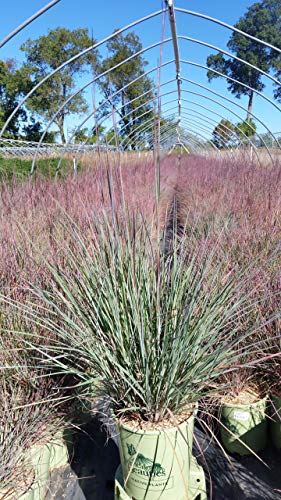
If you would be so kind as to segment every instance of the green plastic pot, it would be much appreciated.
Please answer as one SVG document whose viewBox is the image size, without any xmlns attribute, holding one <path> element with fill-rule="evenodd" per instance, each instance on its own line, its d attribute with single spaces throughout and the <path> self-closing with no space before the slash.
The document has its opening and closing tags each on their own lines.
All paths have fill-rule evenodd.
<svg viewBox="0 0 281 500">
<path fill-rule="evenodd" d="M 47 484 L 52 470 L 63 466 L 68 463 L 68 450 L 62 435 L 60 434 L 51 441 L 41 446 L 32 447 L 29 452 L 31 466 L 35 472 L 35 480 L 30 491 L 25 494 L 22 500 L 40 500 L 45 497 L 47 490 Z"/>
<path fill-rule="evenodd" d="M 16 498 L 19 500 L 42 500 L 47 493 L 49 476 L 52 470 L 65 465 L 68 463 L 68 450 L 62 433 L 60 433 L 52 440 L 42 445 L 33 445 L 26 453 L 26 459 L 30 472 L 26 474 L 33 479 L 25 481 L 31 485 L 23 493 L 22 491 L 15 497 L 12 493 L 12 496 L 7 496 L 7 491 L 1 490 L 0 488 L 0 499 L 2 495 L 9 500 Z M 70 439 L 71 434 L 70 433 L 66 439 Z"/>
<path fill-rule="evenodd" d="M 188 493 L 188 500 L 207 500 L 207 496 L 205 476 L 204 471 L 202 467 L 198 465 L 197 461 L 192 455 L 191 460 L 191 465 L 189 478 Z M 132 500 L 132 497 L 128 495 L 124 489 L 124 480 L 121 465 L 120 465 L 117 470 L 115 474 L 115 489 L 114 500 Z"/>
<path fill-rule="evenodd" d="M 119 435 L 119 444 L 122 472 L 124 480 L 124 489 L 129 498 L 133 498 L 137 500 L 155 500 L 161 498 L 161 500 L 169 500 L 173 499 L 182 500 L 189 498 L 189 485 L 190 466 L 192 458 L 193 428 L 194 430 L 194 413 L 188 420 L 178 426 L 161 430 L 137 430 L 129 426 L 120 424 L 118 425 Z"/>
<path fill-rule="evenodd" d="M 272 394 L 271 396 L 272 406 L 272 417 L 270 417 L 274 420 L 270 420 L 270 427 L 271 437 L 274 445 L 279 449 L 281 449 L 281 398 L 276 395 Z"/>
<path fill-rule="evenodd" d="M 221 409 L 221 421 L 220 430 L 222 442 L 227 451 L 241 455 L 250 455 L 253 451 L 257 453 L 258 452 L 265 448 L 267 441 L 267 421 L 266 416 L 267 396 L 255 403 L 247 405 L 235 405 L 224 403 Z"/>
</svg>

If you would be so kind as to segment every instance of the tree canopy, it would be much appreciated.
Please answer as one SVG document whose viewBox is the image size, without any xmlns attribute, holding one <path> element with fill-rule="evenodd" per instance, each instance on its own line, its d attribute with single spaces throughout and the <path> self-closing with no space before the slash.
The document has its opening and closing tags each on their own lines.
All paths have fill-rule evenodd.
<svg viewBox="0 0 281 500">
<path fill-rule="evenodd" d="M 212 141 L 215 146 L 220 149 L 227 147 L 235 142 L 235 127 L 230 121 L 226 119 L 222 119 L 216 126 L 213 131 L 212 134 L 213 136 Z"/>
<path fill-rule="evenodd" d="M 78 114 L 86 112 L 88 105 L 82 93 L 77 94 L 66 106 L 62 106 L 65 102 L 74 92 L 77 77 L 82 73 L 90 69 L 95 72 L 98 59 L 98 54 L 93 51 L 67 65 L 39 87 L 27 101 L 27 108 L 46 120 L 52 119 L 55 113 L 59 110 L 54 120 L 54 122 L 58 127 L 62 142 L 66 142 L 65 129 L 65 119 L 68 114 Z M 88 33 L 88 30 L 80 28 L 72 31 L 59 27 L 49 31 L 48 35 L 42 36 L 34 40 L 29 40 L 20 47 L 26 53 L 26 59 L 23 69 L 30 78 L 32 87 L 70 58 L 76 55 L 86 48 L 90 47 L 94 42 Z"/>
<path fill-rule="evenodd" d="M 112 108 L 118 115 L 119 119 L 118 126 L 121 137 L 131 137 L 130 144 L 133 149 L 137 146 L 134 137 L 134 132 L 138 132 L 138 138 L 142 139 L 142 130 L 145 126 L 144 122 L 153 117 L 153 105 L 146 102 L 153 98 L 153 83 L 145 73 L 144 69 L 147 63 L 141 55 L 138 55 L 106 75 L 100 83 L 105 97 L 111 101 L 108 107 L 108 111 Z M 106 44 L 110 55 L 103 61 L 100 67 L 100 71 L 103 72 L 115 66 L 141 50 L 142 46 L 138 36 L 135 33 L 131 32 L 124 36 L 120 34 L 116 36 Z M 130 83 L 139 77 L 140 77 L 136 82 Z M 116 96 L 112 95 L 118 92 Z M 143 114 L 143 117 L 137 117 Z"/>
<path fill-rule="evenodd" d="M 248 96 L 248 107 L 246 121 L 250 121 L 252 112 L 254 92 L 253 90 L 262 91 L 265 86 L 263 78 L 261 73 L 242 62 L 219 53 L 210 55 L 207 59 L 207 65 L 210 69 L 207 74 L 209 81 L 220 76 L 211 69 L 222 73 L 229 77 L 227 80 L 229 90 L 238 98 L 244 95 Z M 277 47 L 281 47 L 280 37 L 281 21 L 281 0 L 263 0 L 252 5 L 238 22 L 235 27 L 255 37 L 265 41 Z M 280 59 L 280 55 L 272 49 L 267 47 L 234 31 L 227 44 L 227 46 L 235 56 L 248 62 L 265 72 L 272 70 L 277 74 L 279 68 L 281 72 Z M 230 77 L 252 88 L 250 89 L 238 83 L 231 80 Z M 275 92 L 275 97 L 278 97 L 280 89 Z"/>
<path fill-rule="evenodd" d="M 2 128 L 4 124 L 9 117 L 14 108 L 17 106 L 21 98 L 25 94 L 27 83 L 21 70 L 17 69 L 17 65 L 15 59 L 9 59 L 5 61 L 0 61 L 0 127 Z M 20 109 L 20 112 L 10 121 L 4 135 L 9 138 L 18 138 L 20 133 L 20 120 L 27 120 L 27 115 L 25 109 Z"/>
<path fill-rule="evenodd" d="M 238 140 L 239 141 L 247 142 L 247 138 L 255 135 L 256 125 L 253 120 L 240 122 L 241 123 L 234 124 L 230 121 L 226 119 L 222 119 L 215 127 L 212 133 L 212 142 L 217 148 L 222 149 L 230 146 L 233 147 L 238 144 Z"/>
<path fill-rule="evenodd" d="M 238 137 L 239 137 L 243 140 L 246 140 L 247 137 L 250 137 L 255 135 L 256 130 L 256 126 L 255 122 L 251 119 L 248 121 L 244 121 L 237 124 L 235 128 L 235 131 Z"/>
</svg>

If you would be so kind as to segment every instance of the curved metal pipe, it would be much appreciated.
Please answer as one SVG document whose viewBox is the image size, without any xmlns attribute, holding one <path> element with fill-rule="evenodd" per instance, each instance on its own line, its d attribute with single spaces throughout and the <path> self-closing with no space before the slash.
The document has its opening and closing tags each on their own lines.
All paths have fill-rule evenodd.
<svg viewBox="0 0 281 500">
<path fill-rule="evenodd" d="M 113 67 L 100 74 L 92 79 L 81 87 L 65 100 L 63 104 L 61 105 L 48 123 L 43 134 L 42 135 L 38 144 L 39 145 L 42 143 L 47 131 L 53 123 L 55 119 L 58 115 L 63 109 L 74 97 L 87 88 L 87 87 L 108 74 L 112 71 L 123 65 L 149 50 L 150 50 L 164 43 L 171 41 L 171 38 L 158 42 L 147 47 L 133 54 L 133 55 L 122 61 Z M 0 134 L 0 138 L 3 131 L 9 122 L 12 115 L 10 115 L 9 120 L 7 120 Z M 136 99 L 140 98 L 139 95 Z M 152 91 L 147 91 L 150 92 Z"/>
<path fill-rule="evenodd" d="M 175 132 L 175 134 L 178 138 L 177 128 L 176 124 L 167 123 L 163 128 L 161 131 L 162 135 L 172 128 Z M 195 141 L 195 139 L 194 135 L 189 137 L 190 141 L 196 144 L 201 148 L 199 149 L 209 150 L 205 144 L 199 141 Z M 210 146 L 218 152 L 220 152 L 220 151 L 215 145 L 211 143 Z M 196 133 L 196 140 L 197 138 L 197 134 L 199 138 L 201 137 L 204 141 L 206 140 L 204 136 L 203 137 L 200 133 Z M 154 135 L 153 131 L 152 133 L 151 131 L 150 135 L 152 139 L 151 143 L 153 143 Z M 150 123 L 146 128 L 146 129 L 150 129 L 154 125 Z M 172 114 L 168 116 L 168 118 L 173 117 L 174 117 L 174 114 Z"/>
<path fill-rule="evenodd" d="M 145 48 L 131 56 L 114 67 L 99 75 L 83 86 L 78 90 L 71 96 L 66 100 L 53 117 L 51 122 L 50 122 L 45 130 L 45 134 L 51 125 L 59 112 L 65 107 L 72 98 L 84 90 L 86 87 L 100 78 L 113 71 L 118 67 L 148 50 L 150 50 L 163 43 L 164 44 L 172 40 L 169 38 Z M 178 38 L 182 39 L 203 45 L 223 53 L 253 68 L 266 76 L 271 79 L 276 83 L 280 83 L 279 81 L 267 73 L 262 71 L 257 67 L 251 64 L 246 61 L 235 56 L 217 47 L 207 43 L 188 37 L 179 34 Z M 215 72 L 226 78 L 228 77 L 222 73 Z M 246 85 L 244 86 L 256 92 L 259 92 Z M 278 140 L 277 142 L 278 146 L 279 146 Z M 267 100 L 269 99 L 264 96 Z M 269 133 L 271 131 L 268 129 Z M 42 139 L 43 142 L 44 135 Z"/>
<path fill-rule="evenodd" d="M 278 48 L 274 46 L 247 33 L 242 31 L 235 27 L 217 19 L 210 16 L 189 10 L 181 8 L 175 8 L 175 11 L 187 14 L 193 15 L 193 16 L 205 19 L 215 23 L 233 31 L 243 35 L 248 38 L 253 40 L 265 46 L 275 50 L 278 52 L 281 52 L 281 50 Z"/>
<path fill-rule="evenodd" d="M 241 121 L 242 120 L 243 122 L 243 118 L 228 107 L 225 106 L 215 99 L 211 99 L 211 98 L 201 93 L 189 91 L 183 89 L 183 92 L 190 93 L 197 96 L 202 97 L 220 106 L 224 109 L 225 109 L 232 114 Z M 183 99 L 184 101 L 193 103 L 194 104 L 215 114 L 216 114 L 221 117 L 224 118 L 222 115 L 218 115 L 218 113 L 216 113 L 210 108 L 196 102 Z M 173 90 L 160 95 L 159 98 L 172 94 L 176 92 L 176 90 Z M 99 122 L 99 125 L 109 117 L 110 113 L 105 118 Z M 164 82 L 161 86 L 161 87 L 167 84 L 174 80 L 169 80 L 168 82 Z M 81 149 L 87 143 L 87 139 L 81 146 Z M 262 137 L 257 134 L 256 134 L 260 139 L 262 143 L 263 141 Z M 250 141 L 251 145 L 255 148 L 255 144 Z M 92 116 L 94 112 L 91 112 L 91 113 L 87 119 L 89 119 L 91 115 Z M 84 120 L 80 126 L 81 127 L 83 123 L 84 124 L 86 120 Z M 156 98 L 154 98 L 150 100 L 152 101 Z M 141 109 L 142 105 L 138 107 Z M 256 131 L 252 128 L 254 133 Z M 165 102 L 164 104 L 161 106 L 165 106 Z"/>
<path fill-rule="evenodd" d="M 208 111 L 223 119 L 225 119 L 225 117 L 215 112 L 208 107 L 199 104 L 194 101 L 187 100 L 183 98 L 182 99 L 183 102 L 189 102 L 194 104 L 199 107 Z M 95 112 L 91 112 L 86 119 L 82 121 L 77 129 L 79 130 L 94 113 Z M 256 147 L 254 143 L 241 131 L 241 133 L 256 151 Z M 103 122 L 107 120 L 110 115 L 110 113 L 104 117 L 98 124 L 99 127 Z M 142 104 L 133 111 L 130 112 L 125 115 L 128 116 L 133 112 L 134 112 L 144 106 L 144 104 Z M 161 95 L 158 97 L 162 97 L 172 93 L 176 93 L 175 89 L 174 91 L 168 92 Z M 171 100 L 162 104 L 162 107 L 166 106 L 168 103 L 175 102 L 175 100 Z M 145 105 L 146 104 L 148 104 L 156 99 L 156 97 L 155 97 L 150 100 L 146 101 Z M 139 118 L 143 115 L 137 115 L 137 118 Z M 119 130 L 122 131 L 124 127 L 123 127 Z M 108 131 L 112 130 L 112 126 Z M 117 120 L 117 124 L 118 122 L 120 120 Z M 83 143 L 85 144 L 87 141 Z"/>
<path fill-rule="evenodd" d="M 62 0 L 53 0 L 39 10 L 17 27 L 11 32 L 1 41 L 0 42 L 0 48 L 1 48 L 10 40 L 17 34 L 36 19 L 51 8 L 56 4 Z"/>
<path fill-rule="evenodd" d="M 277 79 L 272 76 L 268 73 L 262 70 L 258 67 L 254 65 L 253 65 L 245 60 L 234 55 L 220 48 L 206 42 L 182 35 L 178 35 L 178 38 L 188 41 L 190 41 L 206 47 L 211 48 L 226 55 L 231 58 L 243 63 L 244 64 L 254 69 L 268 78 L 274 82 L 278 84 L 280 84 L 281 82 Z"/>
<path fill-rule="evenodd" d="M 281 112 L 281 108 L 271 99 L 265 95 L 261 92 L 252 87 L 224 74 L 216 70 L 212 69 L 211 71 L 226 79 L 230 80 L 254 92 L 262 98 L 269 102 L 272 105 L 279 111 Z M 197 67 L 208 70 L 211 69 L 206 66 L 201 64 L 186 60 L 182 60 L 182 63 L 186 63 L 187 65 L 191 65 Z"/>
<path fill-rule="evenodd" d="M 127 143 L 131 144 L 130 143 L 130 140 L 133 138 L 133 140 L 138 131 L 136 128 L 135 130 L 120 142 L 120 147 Z M 209 132 L 209 128 L 202 126 L 201 122 L 195 121 L 197 120 L 192 120 L 192 123 L 197 125 L 199 130 L 210 133 Z M 167 113 L 175 108 L 171 108 L 165 111 L 167 112 Z M 231 133 L 227 134 L 229 138 L 232 138 Z M 203 135 L 204 139 L 209 140 L 209 136 L 206 137 L 204 136 Z M 141 132 L 143 132 L 143 128 L 142 130 L 140 125 L 139 130 Z M 226 129 L 230 131 L 231 130 L 226 127 L 224 128 Z M 153 118 L 150 119 L 153 120 Z M 131 135 L 131 139 L 130 138 Z"/>
<path fill-rule="evenodd" d="M 179 38 L 197 43 L 208 46 L 209 48 L 213 48 L 234 58 L 252 67 L 258 71 L 262 72 L 262 73 L 275 81 L 275 82 L 280 83 L 280 82 L 269 75 L 265 72 L 263 72 L 256 67 L 247 62 L 242 59 L 236 57 L 225 51 L 221 50 L 221 49 L 210 44 L 206 44 L 206 43 L 189 37 L 183 36 L 179 36 Z M 69 101 L 76 95 L 85 89 L 89 85 L 99 78 L 112 71 L 121 65 L 126 63 L 130 58 L 126 59 L 126 60 L 100 75 L 87 84 L 87 85 L 82 87 L 74 94 L 67 100 L 63 104 L 46 128 L 44 133 L 46 133 L 48 129 L 51 125 L 57 115 Z M 272 104 L 279 109 L 273 102 L 265 96 L 254 89 L 246 85 L 242 85 L 250 89 L 255 91 L 257 93 L 262 96 Z M 140 52 L 142 53 L 144 51 L 149 50 L 153 48 L 161 43 L 166 43 L 172 39 L 166 39 L 164 41 L 144 49 Z M 213 71 L 226 78 L 228 77 L 222 73 L 215 71 Z M 133 58 L 141 53 L 137 53 L 130 57 Z M 40 141 L 43 142 L 44 135 L 42 135 Z M 192 62 L 183 61 L 188 64 Z M 196 65 L 202 67 L 205 67 L 202 65 Z M 279 146 L 278 140 L 276 141 L 278 145 Z M 234 79 L 232 80 L 240 83 Z M 260 120 L 260 123 L 264 124 Z M 32 172 L 34 168 L 34 164 L 32 170 Z M 208 87 L 203 87 L 206 89 Z M 267 130 L 271 133 L 269 129 Z M 276 140 L 274 137 L 273 135 L 274 140 Z M 204 68 L 207 69 L 207 67 Z"/>
<path fill-rule="evenodd" d="M 124 137 L 123 142 L 122 140 L 119 145 L 121 148 L 125 142 L 129 142 L 128 141 L 129 136 L 125 138 Z M 151 118 L 144 123 L 149 123 L 154 122 L 154 118 L 155 117 Z M 137 130 L 135 130 L 129 135 L 136 134 L 137 132 Z M 206 139 L 206 137 L 201 135 L 202 134 L 197 134 L 200 135 L 205 141 Z M 174 113 L 169 115 L 168 116 L 168 117 L 173 116 L 174 118 Z M 167 124 L 167 126 L 169 125 L 171 124 Z M 175 124 L 174 126 L 176 126 Z M 218 149 L 217 147 L 216 149 Z"/>
<path fill-rule="evenodd" d="M 246 108 L 227 98 L 221 94 L 211 90 L 207 87 L 191 80 L 182 77 L 182 81 L 183 80 L 196 85 L 227 101 L 245 111 L 246 111 Z M 209 97 L 204 95 L 205 94 L 184 90 L 186 89 L 182 89 L 183 92 L 194 94 L 204 98 L 219 105 L 225 109 L 230 112 L 240 120 L 243 121 L 243 118 L 229 108 L 225 106 L 218 101 Z M 270 157 L 273 163 L 273 159 L 266 144 L 260 134 L 256 133 L 256 131 L 249 123 L 249 128 L 253 129 L 254 134 L 256 134 L 264 145 Z M 266 125 L 253 114 L 250 114 L 265 127 L 272 136 L 279 146 L 278 142 L 273 135 Z M 162 86 L 166 84 L 164 83 Z"/>
<path fill-rule="evenodd" d="M 182 77 L 182 79 L 199 87 L 204 89 L 213 94 L 233 104 L 241 109 L 246 110 L 246 108 L 240 105 L 228 98 L 219 93 L 214 91 L 203 85 L 188 79 Z M 251 113 L 250 114 L 251 116 L 256 119 L 259 123 L 263 125 L 264 127 L 270 134 L 279 147 L 280 147 L 278 140 L 275 138 L 271 131 L 263 121 L 258 118 L 255 114 Z M 254 128 L 249 124 L 249 128 L 251 128 L 257 136 L 259 136 L 262 141 L 264 142 L 260 135 L 256 132 Z M 203 97 L 207 98 L 208 100 L 212 100 L 212 99 L 208 97 L 201 94 L 199 94 Z M 265 143 L 264 144 L 264 145 L 268 152 L 271 158 L 272 158 L 268 149 Z M 229 111 L 229 108 L 225 108 L 228 109 Z M 242 121 L 244 121 L 243 118 Z"/>
<path fill-rule="evenodd" d="M 202 144 L 198 139 L 198 141 L 193 137 L 189 137 L 188 139 L 184 138 L 186 143 L 194 148 L 196 152 L 200 151 L 202 148 L 207 150 L 206 145 Z M 162 128 L 161 132 L 160 141 L 160 145 L 162 145 L 163 141 L 163 137 L 166 138 L 167 134 L 171 135 L 171 124 L 168 124 Z M 155 136 L 154 132 L 151 132 L 147 141 L 150 145 L 152 145 L 154 141 Z M 176 125 L 174 124 L 172 128 L 174 131 L 175 138 L 176 137 L 178 136 Z M 152 124 L 150 124 L 146 127 L 147 131 L 151 129 Z M 141 141 L 136 141 L 137 144 L 141 144 Z M 197 148 L 199 147 L 200 149 Z"/>
<path fill-rule="evenodd" d="M 26 101 L 39 87 L 41 85 L 63 68 L 77 59 L 96 49 L 113 38 L 127 30 L 141 23 L 159 15 L 166 11 L 166 9 L 162 9 L 138 20 L 133 22 L 118 30 L 109 36 L 87 48 L 71 58 L 66 61 L 44 78 L 28 92 L 28 93 L 19 103 L 13 111 L 5 123 L 0 132 L 0 138 L 4 132 L 7 126 L 17 112 Z"/>
</svg>

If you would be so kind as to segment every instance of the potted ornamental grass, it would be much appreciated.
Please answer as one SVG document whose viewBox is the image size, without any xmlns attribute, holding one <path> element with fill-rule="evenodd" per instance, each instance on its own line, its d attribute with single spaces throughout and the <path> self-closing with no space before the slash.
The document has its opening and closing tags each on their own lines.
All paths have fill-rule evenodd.
<svg viewBox="0 0 281 500">
<path fill-rule="evenodd" d="M 252 307 L 245 316 L 236 317 L 242 331 L 252 330 L 252 334 L 243 339 L 236 347 L 240 355 L 240 366 L 234 371 L 229 372 L 222 377 L 222 381 L 226 388 L 225 392 L 218 397 L 218 419 L 221 441 L 228 452 L 243 455 L 257 454 L 266 447 L 268 440 L 268 429 L 270 422 L 268 415 L 268 406 L 272 383 L 270 383 L 270 379 L 276 381 L 275 388 L 280 384 L 280 378 L 277 374 L 278 356 L 281 352 L 280 345 L 280 335 L 278 338 L 278 326 L 280 322 L 280 314 L 279 309 L 280 293 L 278 289 L 278 279 L 279 245 L 270 243 L 252 266 L 251 278 L 246 285 L 246 290 L 250 287 L 253 292 L 252 299 Z M 276 370 L 276 378 L 265 374 L 265 367 Z M 274 339 L 274 347 L 270 344 L 270 338 Z M 236 258 L 241 260 L 241 254 L 237 253 Z"/>
<path fill-rule="evenodd" d="M 240 362 L 242 366 L 236 370 L 228 373 L 222 377 L 224 382 L 227 386 L 226 391 L 218 399 L 219 426 L 222 444 L 228 452 L 243 455 L 257 454 L 265 448 L 267 443 L 267 432 L 268 428 L 267 415 L 268 388 L 264 378 L 261 373 L 259 365 L 263 358 L 262 341 L 265 332 L 257 327 L 257 331 L 251 336 L 246 338 L 244 342 L 249 345 L 250 349 L 244 349 L 247 355 L 241 355 Z M 244 331 L 247 327 L 247 323 L 252 322 L 251 313 L 244 320 L 246 324 L 241 325 Z M 242 347 L 241 344 L 236 346 L 239 353 Z M 254 319 L 256 325 L 259 319 Z M 239 317 L 237 321 L 242 321 Z"/>
<path fill-rule="evenodd" d="M 51 470 L 66 464 L 68 460 L 67 448 L 63 440 L 62 431 L 66 424 L 60 413 L 50 399 L 50 387 L 32 385 L 29 380 L 18 380 L 13 377 L 0 376 L 0 498 L 11 499 L 17 498 L 27 500 L 35 498 L 43 498 L 46 492 L 47 484 Z"/>
<path fill-rule="evenodd" d="M 253 353 L 247 358 L 247 362 L 244 358 L 244 363 L 250 365 L 250 368 L 242 368 L 224 376 L 224 382 L 229 384 L 227 390 L 220 398 L 218 402 L 219 408 L 219 424 L 221 439 L 224 446 L 228 452 L 244 455 L 256 454 L 265 448 L 267 443 L 267 405 L 268 397 L 267 388 L 264 380 L 259 376 L 256 364 L 252 365 L 253 361 Z M 261 353 L 255 350 L 256 361 L 261 357 Z"/>
<path fill-rule="evenodd" d="M 33 363 L 29 352 L 18 337 L 13 335 L 12 330 L 20 324 L 19 318 L 12 322 L 13 311 L 10 309 L 0 316 L 1 323 L 0 336 L 0 487 L 0 498 L 11 499 L 33 500 L 37 498 L 44 498 L 47 490 L 47 484 L 51 470 L 66 464 L 68 460 L 68 447 L 64 437 L 64 430 L 71 425 L 67 406 L 61 403 L 61 392 L 60 383 L 52 378 L 46 377 L 46 373 L 41 373 L 44 377 L 38 378 L 39 373 Z M 8 313 L 8 321 L 4 318 Z"/>
<path fill-rule="evenodd" d="M 94 406 L 103 401 L 110 406 L 118 431 L 123 480 L 122 487 L 123 497 L 149 500 L 194 498 L 191 473 L 194 418 L 201 398 L 212 397 L 226 389 L 221 376 L 238 366 L 241 355 L 250 347 L 246 342 L 243 349 L 238 350 L 236 346 L 252 334 L 251 327 L 243 332 L 237 319 L 247 315 L 252 307 L 251 292 L 245 292 L 245 283 L 252 278 L 250 269 L 226 271 L 227 255 L 219 260 L 207 240 L 194 243 L 195 239 L 181 231 L 181 237 L 173 236 L 171 245 L 163 245 L 163 238 L 156 222 L 149 225 L 141 218 L 125 215 L 119 217 L 104 215 L 98 223 L 92 223 L 91 231 L 84 235 L 74 224 L 69 223 L 68 248 L 62 248 L 64 267 L 48 264 L 49 286 L 43 289 L 30 285 L 34 295 L 33 302 L 25 305 L 15 304 L 33 324 L 39 323 L 43 333 L 25 332 L 25 344 L 43 357 L 39 365 L 58 374 L 75 376 L 81 397 L 90 398 Z M 197 487 L 200 498 L 205 498 L 203 483 L 201 493 Z M 118 489 L 116 496 L 122 496 Z"/>
<path fill-rule="evenodd" d="M 273 310 L 267 309 L 267 321 L 263 312 L 263 320 L 264 328 L 258 328 L 258 332 L 244 340 L 249 344 L 250 349 L 246 356 L 241 357 L 242 367 L 224 376 L 224 382 L 229 384 L 226 392 L 221 396 L 219 401 L 220 431 L 222 442 L 227 451 L 241 455 L 255 454 L 261 451 L 266 447 L 268 440 L 268 427 L 270 427 L 273 440 L 277 446 L 281 447 L 280 436 L 280 409 L 281 405 L 280 400 L 281 350 L 280 335 L 276 334 L 275 326 L 279 323 L 278 307 Z M 262 290 L 262 296 L 256 308 L 256 323 L 257 325 L 261 301 L 267 303 L 268 296 Z M 268 413 L 271 405 L 271 417 Z M 242 346 L 237 346 L 239 350 Z"/>
</svg>

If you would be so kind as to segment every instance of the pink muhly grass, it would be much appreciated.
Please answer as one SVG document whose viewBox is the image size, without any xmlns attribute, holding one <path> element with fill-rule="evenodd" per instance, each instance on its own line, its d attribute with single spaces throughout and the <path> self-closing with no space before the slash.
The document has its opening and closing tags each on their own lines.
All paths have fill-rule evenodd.
<svg viewBox="0 0 281 500">
<path fill-rule="evenodd" d="M 89 234 L 89 243 L 91 239 L 91 221 L 99 217 L 102 211 L 112 211 L 112 205 L 107 185 L 110 178 L 114 208 L 119 211 L 124 200 L 129 212 L 137 212 L 150 219 L 155 209 L 155 169 L 152 157 L 136 153 L 120 155 L 109 155 L 101 161 L 91 163 L 88 157 L 86 167 L 76 175 L 55 181 L 38 177 L 36 181 L 2 186 L 0 205 L 1 265 L 0 273 L 1 291 L 15 299 L 21 298 L 24 280 L 42 283 L 48 277 L 43 260 L 39 259 L 34 247 L 40 250 L 43 255 L 60 266 L 65 265 L 60 259 L 60 247 L 69 243 L 63 227 L 66 215 L 77 224 L 83 234 Z M 183 155 L 179 163 L 176 154 L 162 158 L 160 167 L 161 183 L 160 209 L 163 219 L 176 192 L 181 218 L 187 226 L 198 226 L 198 241 L 206 239 L 215 243 L 222 232 L 220 251 L 229 253 L 228 272 L 240 263 L 248 263 L 262 251 L 269 254 L 280 232 L 281 167 L 278 163 L 270 168 L 262 168 L 246 161 L 219 160 L 191 155 Z M 276 290 L 280 290 L 280 277 L 277 272 L 280 267 L 280 256 L 264 269 L 258 268 L 255 279 L 263 284 L 263 291 L 275 291 L 275 298 L 271 300 L 270 310 L 280 305 Z M 265 313 L 266 304 L 260 314 Z"/>
<path fill-rule="evenodd" d="M 196 238 L 190 238 L 190 251 L 196 246 L 217 245 L 218 260 L 222 254 L 229 256 L 223 271 L 225 276 L 250 263 L 263 252 L 263 256 L 258 260 L 251 285 L 256 291 L 257 306 L 247 318 L 241 318 L 241 330 L 249 325 L 265 323 L 257 338 L 257 342 L 268 336 L 274 339 L 281 329 L 279 317 L 267 325 L 267 318 L 279 311 L 281 284 L 280 270 L 281 259 L 279 254 L 269 260 L 280 234 L 281 165 L 277 163 L 273 166 L 264 168 L 245 161 L 220 160 L 184 154 L 179 163 L 176 154 L 162 158 L 160 168 L 161 183 L 160 216 L 163 223 L 175 199 L 180 219 L 186 231 L 195 227 Z M 1 293 L 17 301 L 25 301 L 29 296 L 27 281 L 49 289 L 51 282 L 44 258 L 64 270 L 63 247 L 72 245 L 64 225 L 66 218 L 76 224 L 83 235 L 87 235 L 89 246 L 94 236 L 92 223 L 105 211 L 111 214 L 112 208 L 121 212 L 124 201 L 130 215 L 138 213 L 149 221 L 155 213 L 156 202 L 155 169 L 152 157 L 135 154 L 127 155 L 111 155 L 102 162 L 91 165 L 88 157 L 86 167 L 76 174 L 57 181 L 38 177 L 35 182 L 17 183 L 2 186 L 0 204 L 1 266 L 0 271 Z M 248 380 L 248 372 L 241 372 L 241 381 Z"/>
</svg>

